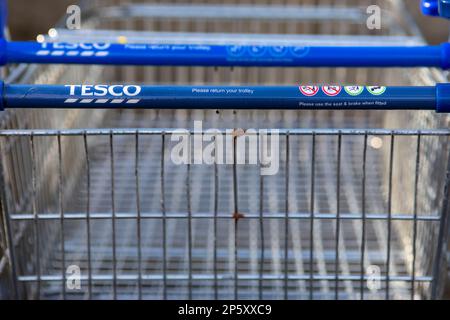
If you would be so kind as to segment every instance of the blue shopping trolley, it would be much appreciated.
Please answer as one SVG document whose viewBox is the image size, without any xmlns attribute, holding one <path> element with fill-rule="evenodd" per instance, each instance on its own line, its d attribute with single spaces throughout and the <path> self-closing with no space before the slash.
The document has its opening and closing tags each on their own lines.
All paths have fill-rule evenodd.
<svg viewBox="0 0 450 320">
<path fill-rule="evenodd" d="M 82 11 L 88 13 L 82 30 L 70 31 L 58 28 L 36 42 L 0 41 L 0 61 L 8 71 L 0 86 L 2 127 L 0 131 L 1 171 L 0 295 L 26 299 L 130 299 L 425 299 L 442 297 L 448 222 L 449 86 L 443 69 L 448 69 L 448 44 L 426 46 L 401 1 L 377 1 L 386 23 L 380 32 L 365 29 L 366 11 L 360 2 L 318 1 L 318 6 L 282 5 L 133 4 L 117 5 L 112 1 L 93 1 Z M 79 277 L 79 286 L 69 285 L 74 271 Z"/>
</svg>

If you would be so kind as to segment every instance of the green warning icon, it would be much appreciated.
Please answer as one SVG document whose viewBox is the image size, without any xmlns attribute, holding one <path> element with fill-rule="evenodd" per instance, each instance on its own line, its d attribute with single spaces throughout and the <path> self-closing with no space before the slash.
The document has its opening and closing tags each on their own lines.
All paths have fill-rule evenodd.
<svg viewBox="0 0 450 320">
<path fill-rule="evenodd" d="M 386 91 L 386 87 L 382 86 L 368 86 L 367 89 L 372 95 L 381 95 Z"/>
<path fill-rule="evenodd" d="M 346 86 L 344 88 L 347 93 L 348 94 L 352 96 L 357 96 L 361 94 L 364 91 L 364 87 L 362 86 Z"/>
</svg>

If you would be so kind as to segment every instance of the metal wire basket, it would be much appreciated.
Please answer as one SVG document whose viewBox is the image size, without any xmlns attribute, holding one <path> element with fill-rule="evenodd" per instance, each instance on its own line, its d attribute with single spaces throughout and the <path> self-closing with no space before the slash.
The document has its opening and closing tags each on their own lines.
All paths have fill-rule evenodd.
<svg viewBox="0 0 450 320">
<path fill-rule="evenodd" d="M 449 130 L 447 117 L 426 111 L 336 111 L 130 110 L 40 110 L 5 111 L 0 135 L 3 209 L 0 254 L 0 286 L 5 297 L 56 299 L 60 298 L 229 299 L 421 299 L 441 297 L 445 268 L 445 245 L 447 237 L 448 163 Z M 244 43 L 278 42 L 281 34 L 292 43 L 313 44 L 423 44 L 422 38 L 400 1 L 378 1 L 386 17 L 382 30 L 371 31 L 365 28 L 365 7 L 361 1 L 304 1 L 308 5 L 319 5 L 314 10 L 295 6 L 287 10 L 282 4 L 233 6 L 239 16 L 226 15 L 228 7 L 161 5 L 114 5 L 113 1 L 91 2 L 84 32 L 58 30 L 47 41 L 76 42 L 88 36 L 90 41 L 127 41 L 131 43 L 154 41 L 171 43 L 237 41 Z M 366 69 L 324 68 L 312 69 L 169 67 L 29 66 L 20 65 L 10 69 L 7 82 L 30 83 L 102 83 L 245 84 L 319 83 L 409 85 L 430 85 L 445 80 L 444 73 L 431 69 Z M 196 133 L 192 125 L 200 119 L 204 129 L 232 130 L 240 135 L 253 129 L 278 129 L 280 148 L 279 173 L 272 176 L 261 176 L 261 166 L 250 164 L 177 165 L 171 161 L 173 130 L 184 128 L 191 137 Z M 66 284 L 72 280 L 73 267 L 80 271 L 81 287 L 74 289 Z M 236 144 L 230 144 L 223 152 L 235 151 Z M 293 17 L 292 10 L 303 14 Z"/>
</svg>

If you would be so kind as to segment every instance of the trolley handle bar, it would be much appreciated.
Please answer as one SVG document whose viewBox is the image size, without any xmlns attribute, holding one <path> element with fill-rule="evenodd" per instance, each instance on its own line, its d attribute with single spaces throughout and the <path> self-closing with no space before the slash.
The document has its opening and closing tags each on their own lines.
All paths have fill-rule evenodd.
<svg viewBox="0 0 450 320">
<path fill-rule="evenodd" d="M 421 5 L 422 13 L 426 15 L 433 16 L 439 16 L 448 19 L 450 19 L 450 0 L 422 0 Z"/>
<path fill-rule="evenodd" d="M 358 47 L 354 46 L 283 46 L 239 45 L 175 44 L 123 44 L 101 43 L 50 43 L 28 42 L 10 42 L 4 39 L 0 39 L 0 65 L 5 65 L 10 63 L 63 64 L 134 65 L 173 66 L 212 66 L 275 67 L 435 67 L 445 69 L 450 69 L 450 43 L 445 43 L 435 46 L 412 46 L 408 47 L 390 46 L 379 47 L 371 46 Z"/>
<path fill-rule="evenodd" d="M 283 109 L 306 110 L 433 110 L 446 113 L 450 112 L 450 84 L 439 84 L 435 86 L 421 87 L 389 87 L 373 86 L 369 87 L 355 86 L 342 87 L 338 86 L 175 86 L 104 85 L 30 85 L 6 84 L 0 83 L 1 98 L 0 109 L 13 108 L 58 108 L 62 109 L 73 108 L 81 109 L 90 108 L 149 109 Z"/>
</svg>

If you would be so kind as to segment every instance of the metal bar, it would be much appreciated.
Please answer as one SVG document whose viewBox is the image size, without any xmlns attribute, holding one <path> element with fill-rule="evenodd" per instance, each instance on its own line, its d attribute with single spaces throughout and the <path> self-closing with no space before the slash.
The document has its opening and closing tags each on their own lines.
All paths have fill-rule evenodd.
<svg viewBox="0 0 450 320">
<path fill-rule="evenodd" d="M 336 196 L 336 209 L 337 207 L 336 216 L 336 227 L 335 234 L 336 238 L 335 249 L 335 278 L 336 276 L 335 283 L 335 300 L 339 300 L 339 280 L 338 282 L 339 272 L 340 259 L 339 250 L 340 226 L 341 221 L 340 218 L 340 186 L 341 164 L 341 154 L 342 140 L 342 136 L 340 133 L 338 136 L 337 165 L 336 184 L 337 195 Z"/>
<path fill-rule="evenodd" d="M 267 21 L 283 21 L 290 20 L 297 21 L 329 19 L 360 22 L 365 20 L 367 16 L 365 12 L 359 8 L 347 7 L 299 5 L 259 4 L 253 4 L 249 5 L 245 4 L 234 5 L 226 4 L 198 4 L 194 3 L 186 4 L 143 4 L 136 3 L 126 5 L 106 7 L 95 13 L 103 18 L 108 19 L 138 18 L 179 19 L 184 20 L 189 19 L 202 20 L 200 19 L 227 20 L 246 19 L 250 20 Z M 390 14 L 386 10 L 382 13 Z"/>
<path fill-rule="evenodd" d="M 91 219 L 90 205 L 91 185 L 90 166 L 89 151 L 86 131 L 83 135 L 83 142 L 85 154 L 86 166 L 86 181 L 87 187 L 86 185 L 87 191 L 86 189 L 87 194 L 86 203 L 86 213 L 85 217 L 86 221 L 87 245 L 88 265 L 88 275 L 89 273 L 88 282 L 88 299 L 92 299 L 92 266 L 91 243 L 91 233 L 90 229 L 91 225 L 90 219 Z M 65 216 L 64 219 L 68 219 Z"/>
<path fill-rule="evenodd" d="M 288 258 L 289 238 L 289 181 L 290 183 L 289 177 L 290 173 L 289 169 L 290 159 L 290 146 L 289 131 L 286 136 L 286 156 L 285 189 L 285 212 L 284 235 L 285 239 L 284 248 L 284 276 L 285 274 L 284 283 L 284 299 L 287 300 L 288 298 L 288 288 L 289 262 Z"/>
<path fill-rule="evenodd" d="M 316 137 L 314 133 L 312 136 L 311 165 L 311 182 L 310 189 L 311 187 L 310 206 L 310 236 L 309 234 L 310 244 L 310 276 L 309 283 L 310 281 L 309 299 L 313 301 L 314 287 L 314 236 L 315 202 L 315 167 Z"/>
<path fill-rule="evenodd" d="M 366 234 L 366 222 L 367 218 L 366 211 L 366 193 L 367 159 L 367 152 L 368 136 L 366 133 L 364 136 L 363 156 L 362 171 L 363 169 L 362 186 L 362 221 L 361 248 L 360 283 L 360 299 L 363 300 L 364 298 L 364 282 L 365 268 L 364 264 L 365 258 Z"/>
<path fill-rule="evenodd" d="M 259 225 L 260 247 L 261 245 L 260 252 L 260 263 L 258 284 L 258 288 L 259 300 L 263 300 L 263 282 L 264 268 L 265 252 L 264 229 L 264 211 L 263 213 L 264 205 L 264 176 L 260 174 L 259 183 Z M 260 163 L 260 173 L 261 171 L 261 161 Z"/>
<path fill-rule="evenodd" d="M 117 298 L 117 265 L 116 242 L 116 232 L 115 199 L 115 171 L 114 150 L 113 135 L 111 132 L 109 141 L 110 143 L 110 158 L 111 180 L 111 199 L 112 221 L 112 253 L 113 275 L 113 299 L 116 300 Z"/>
<path fill-rule="evenodd" d="M 163 276 L 164 274 L 163 281 L 163 299 L 166 300 L 167 298 L 167 276 L 166 278 L 167 272 L 167 222 L 165 202 L 165 135 L 164 132 L 161 136 L 161 160 L 160 164 L 161 168 L 160 175 L 161 200 L 162 224 L 163 249 Z"/>
<path fill-rule="evenodd" d="M 193 275 L 192 266 L 192 227 L 192 219 L 191 196 L 191 152 L 188 156 L 189 161 L 187 164 L 186 187 L 187 191 L 187 196 L 188 230 L 188 287 L 188 300 L 192 300 L 192 280 L 193 282 L 192 273 Z M 190 147 L 190 136 L 189 138 L 188 143 Z"/>
<path fill-rule="evenodd" d="M 386 290 L 385 296 L 386 300 L 390 300 L 390 275 L 391 259 L 391 255 L 392 223 L 392 191 L 394 158 L 394 148 L 395 136 L 392 134 L 391 138 L 389 158 L 389 169 L 388 192 L 388 207 L 387 230 L 387 245 L 386 268 Z"/>
<path fill-rule="evenodd" d="M 239 280 L 249 280 L 253 281 L 261 279 L 271 281 L 279 281 L 284 279 L 284 275 L 270 274 L 264 274 L 262 279 L 259 274 L 239 274 Z M 57 275 L 49 275 L 38 277 L 33 275 L 28 276 L 19 276 L 18 279 L 21 282 L 37 282 L 39 277 L 42 281 L 61 281 L 61 276 Z M 99 281 L 113 281 L 114 275 L 110 274 L 92 274 L 92 280 Z M 116 279 L 123 281 L 136 281 L 140 275 L 137 274 L 119 274 Z M 207 274 L 201 273 L 192 275 L 192 280 L 200 280 L 213 281 L 215 276 Z M 162 274 L 151 273 L 153 274 L 143 274 L 143 280 L 161 281 L 164 278 Z M 167 279 L 172 280 L 189 281 L 189 275 L 179 274 L 168 274 Z M 289 280 L 296 281 L 307 281 L 311 278 L 308 273 L 303 275 L 289 275 Z M 359 281 L 361 275 L 339 275 L 339 281 Z M 334 275 L 314 275 L 313 280 L 316 281 L 334 281 Z M 412 278 L 409 276 L 391 276 L 391 282 L 411 282 Z M 428 283 L 432 282 L 432 276 L 420 276 L 415 278 L 415 282 Z M 218 275 L 218 280 L 233 280 L 234 276 L 227 273 Z M 89 280 L 87 276 L 82 275 L 80 280 L 84 281 Z M 369 280 L 369 276 L 365 276 L 363 280 Z M 380 281 L 385 281 L 385 279 L 380 279 Z"/>
<path fill-rule="evenodd" d="M 193 130 L 186 129 L 186 131 L 182 132 L 176 129 L 170 128 L 102 128 L 100 129 L 66 129 L 62 130 L 44 129 L 18 129 L 0 130 L 0 136 L 4 137 L 25 136 L 56 136 L 60 134 L 62 136 L 82 136 L 85 134 L 88 136 L 109 136 L 111 132 L 115 135 L 133 135 L 137 132 L 141 135 L 160 135 L 163 133 L 169 135 L 174 133 L 188 136 L 193 134 Z M 366 135 L 387 136 L 395 135 L 396 136 L 417 136 L 419 133 L 422 137 L 431 136 L 450 136 L 450 129 L 426 129 L 422 130 L 406 129 L 382 129 L 378 128 L 370 129 L 352 128 L 342 129 L 287 129 L 279 128 L 277 132 L 281 135 L 286 135 L 288 131 L 290 136 L 331 136 L 340 134 L 347 136 L 362 136 Z M 215 129 L 216 133 L 225 134 L 226 130 Z M 257 131 L 256 133 L 246 132 L 246 135 L 255 135 L 259 136 L 260 132 Z M 207 133 L 205 129 L 196 133 Z"/>
<path fill-rule="evenodd" d="M 238 134 L 236 131 L 233 140 L 233 198 L 234 210 L 233 214 L 234 222 L 234 300 L 238 300 L 238 277 L 239 273 L 238 264 L 238 222 L 240 218 L 241 214 L 239 213 L 238 196 L 238 189 L 237 166 L 237 142 Z"/>
<path fill-rule="evenodd" d="M 421 135 L 419 134 L 417 137 L 416 161 L 415 172 L 414 191 L 413 216 L 414 214 L 413 227 L 413 242 L 412 246 L 413 252 L 412 268 L 411 275 L 412 273 L 411 292 L 411 300 L 415 300 L 415 288 L 416 266 L 417 242 L 417 224 L 418 220 L 417 219 L 418 195 L 420 164 Z"/>
<path fill-rule="evenodd" d="M 165 66 L 239 66 L 250 67 L 254 66 L 263 67 L 435 67 L 446 69 L 450 66 L 449 61 L 449 44 L 445 43 L 435 46 L 412 46 L 404 47 L 394 46 L 366 47 L 348 46 L 273 46 L 261 45 L 255 46 L 243 45 L 177 44 L 150 43 L 146 44 L 89 43 L 12 42 L 0 39 L 0 64 L 21 63 L 44 64 L 88 64 L 111 65 L 142 65 Z"/>
<path fill-rule="evenodd" d="M 217 161 L 218 163 L 218 152 L 217 135 L 214 142 L 215 143 L 215 147 L 214 168 L 214 224 L 213 228 L 214 236 L 214 250 L 213 255 L 214 263 L 213 261 L 214 275 L 214 297 L 217 301 L 219 296 L 218 287 L 218 277 L 217 279 L 218 271 L 218 264 L 217 257 L 218 245 L 217 241 L 218 231 L 217 233 L 218 227 L 218 208 L 219 194 L 218 196 L 219 189 L 219 185 L 218 166 Z"/>
<path fill-rule="evenodd" d="M 140 194 L 139 171 L 139 135 L 136 131 L 135 142 L 135 176 L 136 198 L 137 220 L 136 218 L 137 226 L 137 244 L 138 266 L 138 272 L 139 276 L 138 283 L 138 299 L 142 301 L 142 248 L 141 225 L 141 213 Z"/>
<path fill-rule="evenodd" d="M 37 289 L 36 294 L 38 299 L 40 299 L 41 281 L 40 277 L 41 273 L 40 266 L 41 268 L 40 261 L 40 246 L 39 225 L 39 221 L 37 215 L 37 205 L 36 182 L 36 162 L 35 149 L 34 136 L 32 135 L 29 140 L 30 146 L 32 166 L 31 168 L 32 170 L 32 207 L 34 219 L 33 218 L 34 226 L 34 232 L 35 254 L 35 264 L 36 272 L 38 276 L 37 285 Z"/>
<path fill-rule="evenodd" d="M 372 214 L 354 213 L 341 213 L 339 217 L 342 220 L 386 220 L 389 214 Z M 167 219 L 187 219 L 190 217 L 185 213 L 167 213 L 165 217 L 161 212 L 141 212 L 141 219 L 161 219 L 164 217 Z M 21 213 L 16 214 L 11 214 L 11 221 L 19 221 L 34 220 L 33 214 Z M 310 220 L 311 214 L 307 212 L 290 212 L 289 217 L 291 219 Z M 37 215 L 39 220 L 60 220 L 60 213 L 44 213 Z M 77 220 L 86 219 L 86 213 L 64 213 L 64 219 L 69 220 Z M 441 218 L 437 215 L 432 215 L 418 214 L 416 220 L 419 221 L 431 221 L 438 222 Z M 402 214 L 396 214 L 391 217 L 392 221 L 414 221 L 414 215 Z M 318 220 L 336 220 L 338 215 L 329 213 L 316 213 L 314 217 Z M 90 213 L 90 218 L 98 220 L 107 219 L 112 219 L 112 213 Z M 116 219 L 137 219 L 138 215 L 135 213 L 116 212 Z M 262 212 L 263 216 L 268 219 L 283 219 L 285 215 L 284 211 L 279 213 Z M 215 217 L 210 213 L 197 213 L 192 215 L 192 218 L 199 219 L 210 219 Z M 246 214 L 245 219 L 260 219 L 260 214 Z M 230 219 L 229 214 L 223 213 L 217 215 L 217 219 Z"/>
<path fill-rule="evenodd" d="M 62 296 L 64 300 L 66 297 L 66 275 L 65 270 L 66 266 L 65 247 L 65 238 L 64 209 L 63 204 L 64 200 L 63 193 L 63 176 L 62 159 L 62 155 L 61 136 L 57 136 L 58 154 L 58 197 L 60 216 L 61 250 L 61 260 L 62 268 L 61 266 L 62 280 Z"/>
<path fill-rule="evenodd" d="M 154 86 L 120 85 L 21 85 L 5 84 L 0 93 L 3 98 L 0 108 L 43 108 L 88 109 L 93 108 L 160 109 L 259 109 L 330 110 L 434 110 L 438 112 L 450 112 L 450 84 L 439 84 L 427 87 L 385 87 L 379 86 L 365 87 L 359 86 L 358 94 L 354 95 L 347 92 L 356 86 L 342 88 L 338 86 L 279 86 Z"/>
<path fill-rule="evenodd" d="M 250 33 L 250 31 L 240 32 L 233 30 L 231 34 L 220 29 L 210 32 L 202 28 L 193 32 L 171 31 L 150 31 L 120 30 L 120 36 L 115 30 L 103 29 L 88 30 L 84 29 L 79 31 L 58 28 L 53 30 L 53 36 L 42 35 L 42 43 L 56 43 L 59 48 L 69 45 L 73 48 L 80 45 L 86 48 L 85 42 L 88 37 L 92 47 L 87 46 L 91 50 L 96 44 L 131 43 L 135 46 L 161 46 L 177 45 L 181 46 L 192 45 L 202 45 L 211 46 L 215 45 L 236 46 L 257 46 L 266 47 L 301 48 L 319 47 L 323 48 L 346 47 L 352 48 L 407 47 L 423 48 L 424 42 L 419 35 L 410 35 L 399 33 L 388 35 L 340 34 L 337 42 L 335 36 L 330 35 L 331 31 L 325 31 L 319 34 L 305 30 L 305 33 L 298 34 L 278 33 L 264 33 L 263 29 L 256 33 Z M 243 28 L 235 28 L 241 30 Z"/>
</svg>

